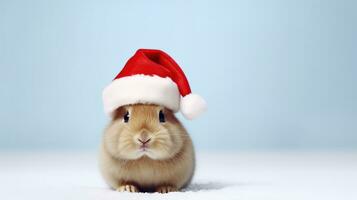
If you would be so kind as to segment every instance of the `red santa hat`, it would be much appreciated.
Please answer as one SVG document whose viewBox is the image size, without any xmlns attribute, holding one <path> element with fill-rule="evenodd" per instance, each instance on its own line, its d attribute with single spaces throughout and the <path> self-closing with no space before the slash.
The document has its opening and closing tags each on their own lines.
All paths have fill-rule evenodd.
<svg viewBox="0 0 357 200">
<path fill-rule="evenodd" d="M 196 94 L 192 94 L 188 81 L 184 73 L 177 63 L 167 54 L 161 50 L 147 49 L 138 49 L 134 56 L 129 59 L 122 70 L 108 86 L 104 89 L 103 93 L 104 111 L 111 116 L 118 107 L 138 103 L 150 103 L 164 106 L 175 112 L 180 110 L 186 119 L 194 119 L 206 109 L 206 103 L 203 98 Z"/>
</svg>

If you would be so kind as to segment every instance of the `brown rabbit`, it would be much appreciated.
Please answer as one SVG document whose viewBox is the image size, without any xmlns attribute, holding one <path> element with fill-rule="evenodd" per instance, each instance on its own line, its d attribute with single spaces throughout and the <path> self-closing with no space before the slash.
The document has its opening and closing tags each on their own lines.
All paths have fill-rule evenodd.
<svg viewBox="0 0 357 200">
<path fill-rule="evenodd" d="M 113 119 L 105 131 L 101 147 L 100 158 L 100 166 L 101 172 L 106 182 L 114 189 L 119 191 L 138 192 L 158 192 L 165 193 L 178 190 L 189 184 L 194 172 L 195 164 L 195 159 L 193 145 L 188 133 L 175 116 L 172 111 L 161 106 L 148 104 L 135 104 L 120 107 L 114 112 Z"/>
</svg>

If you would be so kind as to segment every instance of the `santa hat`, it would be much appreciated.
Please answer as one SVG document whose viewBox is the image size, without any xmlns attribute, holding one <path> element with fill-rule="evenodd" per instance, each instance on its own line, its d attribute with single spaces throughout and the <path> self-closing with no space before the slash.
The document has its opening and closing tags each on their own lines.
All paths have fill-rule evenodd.
<svg viewBox="0 0 357 200">
<path fill-rule="evenodd" d="M 175 112 L 180 110 L 184 117 L 188 119 L 196 118 L 199 115 L 206 109 L 206 103 L 203 98 L 196 94 L 192 94 L 188 81 L 184 73 L 177 63 L 167 54 L 161 50 L 147 49 L 138 49 L 134 56 L 129 59 L 122 70 L 108 86 L 104 89 L 103 94 L 104 110 L 110 116 L 118 107 L 138 103 L 145 103 L 161 105 L 166 107 Z"/>
</svg>

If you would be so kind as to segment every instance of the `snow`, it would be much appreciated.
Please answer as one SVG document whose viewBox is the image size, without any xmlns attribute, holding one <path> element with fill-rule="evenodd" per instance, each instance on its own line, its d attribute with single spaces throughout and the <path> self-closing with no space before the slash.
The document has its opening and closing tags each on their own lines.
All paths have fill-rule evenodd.
<svg viewBox="0 0 357 200">
<path fill-rule="evenodd" d="M 8 200 L 32 200 L 53 199 L 79 200 L 83 199 L 92 200 L 161 199 L 202 199 L 209 200 L 218 199 L 255 200 L 259 199 L 266 200 L 322 199 L 326 200 L 333 199 L 357 199 L 357 152 L 337 152 L 333 153 L 303 152 L 245 152 L 197 153 L 197 169 L 193 182 L 190 187 L 181 192 L 177 192 L 166 194 L 150 193 L 120 193 L 109 189 L 104 183 L 98 171 L 95 153 L 49 152 L 26 153 L 22 152 L 1 152 L 0 157 L 0 198 Z"/>
</svg>

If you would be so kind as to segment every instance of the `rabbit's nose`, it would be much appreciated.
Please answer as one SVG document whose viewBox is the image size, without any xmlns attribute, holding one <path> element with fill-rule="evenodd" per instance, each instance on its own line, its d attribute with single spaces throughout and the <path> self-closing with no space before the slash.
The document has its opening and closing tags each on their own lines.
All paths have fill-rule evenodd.
<svg viewBox="0 0 357 200">
<path fill-rule="evenodd" d="M 138 141 L 143 144 L 145 144 L 151 141 L 151 138 L 143 139 L 138 138 Z"/>
<path fill-rule="evenodd" d="M 145 131 L 141 133 L 137 140 L 141 143 L 144 144 L 148 143 L 151 139 L 146 131 Z"/>
</svg>

